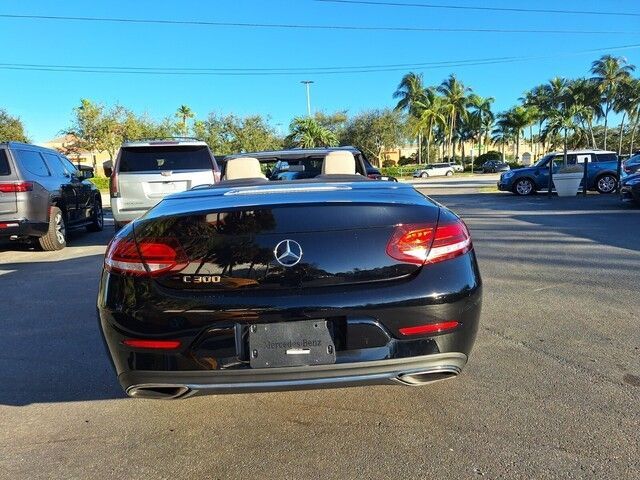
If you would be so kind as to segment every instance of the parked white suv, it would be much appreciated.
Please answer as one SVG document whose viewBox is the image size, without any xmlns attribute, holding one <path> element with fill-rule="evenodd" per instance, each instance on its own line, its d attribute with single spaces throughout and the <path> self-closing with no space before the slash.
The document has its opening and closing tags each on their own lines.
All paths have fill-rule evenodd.
<svg viewBox="0 0 640 480">
<path fill-rule="evenodd" d="M 413 172 L 413 178 L 426 178 L 436 176 L 450 176 L 454 174 L 454 168 L 448 163 L 436 163 L 432 164 L 428 164 L 420 167 Z"/>
<path fill-rule="evenodd" d="M 213 155 L 205 142 L 192 139 L 166 139 L 128 142 L 122 144 L 112 168 L 108 161 L 104 164 L 105 172 L 110 178 L 110 188 L 111 204 L 116 230 L 143 214 L 169 194 L 188 190 L 197 185 L 214 184 L 220 180 L 220 171 Z"/>
</svg>

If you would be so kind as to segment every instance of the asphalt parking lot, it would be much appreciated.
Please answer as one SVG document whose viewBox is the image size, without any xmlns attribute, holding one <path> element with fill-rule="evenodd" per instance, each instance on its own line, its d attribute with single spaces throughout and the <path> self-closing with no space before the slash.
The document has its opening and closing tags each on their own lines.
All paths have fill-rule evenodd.
<svg viewBox="0 0 640 480">
<path fill-rule="evenodd" d="M 613 196 L 591 195 L 574 199 L 520 198 L 507 194 L 475 193 L 483 184 L 456 178 L 472 186 L 429 180 L 415 185 L 460 214 L 471 228 L 485 286 L 482 323 L 471 360 L 461 377 L 423 387 L 366 387 L 317 391 L 201 397 L 175 402 L 126 399 L 118 386 L 102 346 L 95 317 L 95 301 L 100 265 L 109 233 L 73 236 L 67 249 L 51 253 L 0 247 L 0 478 L 450 478 L 640 478 L 640 209 L 619 205 Z"/>
</svg>

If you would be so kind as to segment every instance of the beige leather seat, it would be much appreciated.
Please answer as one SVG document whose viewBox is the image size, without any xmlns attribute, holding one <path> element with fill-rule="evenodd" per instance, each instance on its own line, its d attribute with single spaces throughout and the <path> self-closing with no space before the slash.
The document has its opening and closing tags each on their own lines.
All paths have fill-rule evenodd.
<svg viewBox="0 0 640 480">
<path fill-rule="evenodd" d="M 322 175 L 356 175 L 356 166 L 355 159 L 352 153 L 348 151 L 333 151 L 328 153 L 324 159 L 322 166 Z"/>
<path fill-rule="evenodd" d="M 239 157 L 228 160 L 226 164 L 225 176 L 224 180 L 230 181 L 234 180 L 251 179 L 262 179 L 266 180 L 266 177 L 262 173 L 258 159 L 253 157 Z"/>
</svg>

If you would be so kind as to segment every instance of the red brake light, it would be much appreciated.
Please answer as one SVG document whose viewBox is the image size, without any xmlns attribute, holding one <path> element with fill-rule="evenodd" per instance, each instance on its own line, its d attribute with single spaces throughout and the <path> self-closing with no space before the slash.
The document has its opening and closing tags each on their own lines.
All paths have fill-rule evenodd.
<svg viewBox="0 0 640 480">
<path fill-rule="evenodd" d="M 110 177 L 110 184 L 109 182 L 110 188 L 110 197 L 112 198 L 116 198 L 120 196 L 119 194 L 118 175 L 115 168 L 114 168 Z"/>
<path fill-rule="evenodd" d="M 386 251 L 389 256 L 400 261 L 422 265 L 426 259 L 433 240 L 434 227 L 426 225 L 405 224 L 397 226 L 392 236 L 387 245 Z"/>
<path fill-rule="evenodd" d="M 449 223 L 439 224 L 436 230 L 435 237 L 428 255 L 426 259 L 426 263 L 435 263 L 456 257 L 468 252 L 472 247 L 472 242 L 466 226 L 461 220 L 457 219 Z"/>
<path fill-rule="evenodd" d="M 32 191 L 33 189 L 33 182 L 19 181 L 17 182 L 0 182 L 0 193 L 12 193 Z"/>
<path fill-rule="evenodd" d="M 421 265 L 427 263 L 435 263 L 456 257 L 471 250 L 472 244 L 467 228 L 461 220 L 453 217 L 442 222 L 435 228 L 431 225 L 407 224 L 397 226 L 387 245 L 386 251 L 389 256 L 399 261 Z"/>
<path fill-rule="evenodd" d="M 135 339 L 125 339 L 121 342 L 126 346 L 137 348 L 162 349 L 169 350 L 178 348 L 182 343 L 178 340 L 157 340 Z"/>
<path fill-rule="evenodd" d="M 457 321 L 454 320 L 450 321 L 441 322 L 401 328 L 399 330 L 400 334 L 407 336 L 414 335 L 422 335 L 437 334 L 452 330 L 458 327 L 461 324 Z"/>
<path fill-rule="evenodd" d="M 171 271 L 181 271 L 188 263 L 177 241 L 170 239 L 151 240 L 147 239 L 136 244 L 133 240 L 117 237 L 110 243 L 105 256 L 105 270 L 135 276 L 149 276 L 156 277 Z"/>
</svg>

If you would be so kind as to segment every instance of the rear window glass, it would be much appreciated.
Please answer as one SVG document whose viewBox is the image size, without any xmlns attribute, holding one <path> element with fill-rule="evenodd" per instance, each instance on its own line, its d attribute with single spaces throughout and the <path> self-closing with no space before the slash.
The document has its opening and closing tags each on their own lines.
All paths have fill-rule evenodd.
<svg viewBox="0 0 640 480">
<path fill-rule="evenodd" d="M 169 171 L 192 170 L 213 170 L 213 163 L 207 146 L 165 146 L 159 147 L 136 147 L 122 148 L 120 156 L 119 171 L 124 172 Z"/>
<path fill-rule="evenodd" d="M 34 175 L 44 177 L 50 176 L 50 172 L 43 158 L 39 152 L 30 150 L 16 150 L 19 163 L 22 168 Z"/>
<path fill-rule="evenodd" d="M 0 149 L 0 176 L 6 176 L 10 174 L 11 173 L 8 160 L 8 157 L 5 149 Z"/>
<path fill-rule="evenodd" d="M 598 162 L 616 162 L 617 160 L 617 155 L 614 153 L 605 153 L 601 154 L 597 154 L 596 157 Z"/>
</svg>

